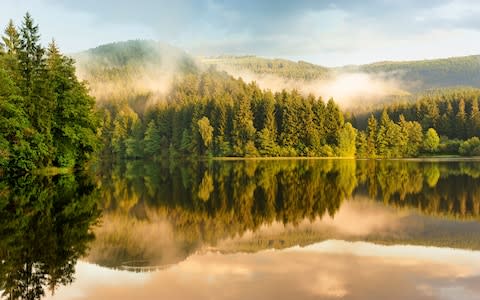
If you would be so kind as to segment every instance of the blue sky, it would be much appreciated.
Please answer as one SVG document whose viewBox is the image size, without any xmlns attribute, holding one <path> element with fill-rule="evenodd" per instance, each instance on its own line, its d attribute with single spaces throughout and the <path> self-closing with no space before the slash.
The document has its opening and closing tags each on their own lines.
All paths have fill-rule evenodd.
<svg viewBox="0 0 480 300">
<path fill-rule="evenodd" d="M 11 17 L 18 25 L 27 9 L 39 24 L 45 42 L 54 37 L 64 52 L 76 52 L 109 42 L 133 39 L 154 39 L 169 43 L 196 55 L 243 55 L 248 54 L 308 61 L 327 66 L 358 64 L 384 60 L 404 60 L 434 58 L 474 54 L 480 54 L 480 1 L 468 0 L 388 0 L 286 1 L 282 0 L 270 1 L 228 1 L 206 0 L 189 1 L 173 0 L 166 1 L 80 0 L 2 0 L 0 6 L 0 25 L 4 26 Z"/>
</svg>

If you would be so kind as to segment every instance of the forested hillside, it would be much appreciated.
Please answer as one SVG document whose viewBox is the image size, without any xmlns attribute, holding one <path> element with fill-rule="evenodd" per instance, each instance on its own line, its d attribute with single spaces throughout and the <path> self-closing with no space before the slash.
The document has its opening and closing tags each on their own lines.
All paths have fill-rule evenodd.
<svg viewBox="0 0 480 300">
<path fill-rule="evenodd" d="M 413 93 L 435 88 L 466 86 L 480 87 L 480 55 L 456 57 L 441 59 L 397 62 L 391 61 L 381 62 L 364 65 L 329 68 L 301 61 L 297 62 L 281 59 L 271 59 L 252 56 L 226 56 L 201 59 L 205 64 L 214 65 L 228 71 L 250 71 L 257 74 L 269 74 L 278 76 L 283 78 L 309 80 L 334 78 L 337 74 L 354 73 L 363 73 L 381 77 L 385 79 L 398 81 L 400 88 Z"/>
<path fill-rule="evenodd" d="M 399 79 L 405 83 L 407 89 L 414 92 L 423 91 L 429 89 L 447 87 L 467 86 L 480 88 L 480 55 L 473 55 L 475 56 L 455 57 L 442 59 L 398 62 L 380 62 L 356 67 L 344 68 L 344 70 L 356 70 L 370 74 L 384 74 L 387 76 L 392 76 Z"/>
<path fill-rule="evenodd" d="M 180 50 L 149 41 L 130 41 L 98 47 L 78 56 L 80 70 L 89 70 L 83 76 L 93 81 L 92 95 L 97 95 L 104 118 L 101 134 L 104 145 L 104 154 L 110 157 L 133 158 L 170 156 L 347 156 L 368 157 L 413 157 L 423 154 L 444 152 L 458 154 L 463 140 L 479 135 L 472 123 L 472 108 L 475 116 L 474 100 L 476 93 L 474 89 L 441 90 L 422 94 L 418 99 L 415 95 L 387 99 L 393 103 L 382 113 L 383 109 L 374 112 L 368 127 L 367 123 L 370 113 L 351 113 L 345 116 L 333 99 L 329 101 L 293 90 L 285 90 L 274 93 L 255 84 L 242 81 L 212 67 L 206 67 Z M 258 73 L 273 71 L 289 78 L 320 78 L 328 73 L 326 68 L 317 68 L 313 65 L 279 60 L 266 60 L 252 57 L 209 59 L 209 65 L 231 61 L 236 68 L 247 67 Z M 145 82 L 145 74 L 155 74 L 170 74 L 166 83 L 164 77 L 158 77 L 155 87 L 144 86 L 144 90 L 139 89 L 138 80 Z M 456 117 L 462 105 L 455 102 L 460 96 L 466 99 L 465 121 L 458 123 Z M 461 153 L 469 156 L 477 147 L 475 139 L 470 150 Z M 447 112 L 448 106 L 443 99 L 450 99 L 453 111 Z M 453 147 L 450 140 L 440 140 L 439 135 L 455 140 Z M 154 89 L 162 84 L 169 87 L 160 91 Z M 164 65 L 165 57 L 173 58 L 168 65 Z M 105 92 L 113 85 L 112 93 L 105 97 Z M 433 117 L 437 109 L 439 115 Z"/>
<path fill-rule="evenodd" d="M 220 56 L 222 57 L 202 58 L 201 62 L 207 65 L 215 66 L 219 69 L 223 69 L 237 71 L 247 70 L 257 74 L 271 74 L 279 76 L 283 78 L 307 80 L 324 79 L 331 77 L 332 73 L 330 69 L 317 65 L 302 61 L 296 62 L 284 59 L 271 59 L 252 56 Z"/>
<path fill-rule="evenodd" d="M 345 123 L 343 114 L 332 99 L 327 103 L 313 97 L 305 97 L 294 91 L 273 94 L 269 91 L 263 91 L 253 83 L 247 84 L 224 73 L 210 70 L 197 75 L 188 75 L 176 83 L 163 100 L 151 105 L 144 111 L 135 111 L 127 103 L 103 105 L 106 116 L 102 133 L 108 154 L 123 157 L 153 157 L 161 155 L 230 156 L 353 156 L 355 151 L 355 130 L 349 123 Z"/>
</svg>

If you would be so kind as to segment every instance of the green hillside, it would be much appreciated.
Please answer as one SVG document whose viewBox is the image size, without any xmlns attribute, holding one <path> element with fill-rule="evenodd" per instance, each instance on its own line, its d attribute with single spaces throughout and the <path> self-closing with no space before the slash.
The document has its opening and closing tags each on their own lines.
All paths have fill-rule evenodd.
<svg viewBox="0 0 480 300">
<path fill-rule="evenodd" d="M 145 67 L 148 65 L 159 66 L 170 66 L 173 62 L 177 63 L 180 71 L 191 71 L 197 69 L 193 58 L 182 50 L 164 43 L 148 40 L 129 40 L 131 41 L 117 42 L 103 45 L 72 55 L 76 60 L 78 65 L 82 67 L 87 67 L 91 70 L 100 69 L 107 69 L 127 67 L 136 67 L 140 66 Z"/>
<path fill-rule="evenodd" d="M 408 83 L 408 87 L 410 91 L 418 91 L 435 88 L 444 87 L 463 86 L 480 87 L 480 55 L 473 55 L 475 56 L 455 57 L 442 59 L 398 62 L 381 62 L 355 67 L 342 68 L 344 70 L 365 72 L 371 74 L 384 74 L 398 78 Z"/>
<path fill-rule="evenodd" d="M 81 77 L 91 82 L 117 79 L 121 77 L 138 76 L 144 73 L 170 73 L 181 74 L 197 72 L 200 66 L 207 67 L 213 66 L 218 69 L 237 74 L 242 71 L 263 75 L 269 74 L 288 79 L 302 80 L 333 79 L 337 74 L 354 73 L 364 73 L 375 75 L 379 78 L 398 81 L 404 90 L 415 93 L 430 89 L 461 86 L 480 87 L 480 55 L 429 60 L 409 61 L 386 61 L 363 65 L 329 68 L 303 61 L 296 62 L 284 59 L 273 59 L 254 56 L 230 56 L 204 57 L 197 60 L 182 50 L 163 43 L 147 40 L 133 40 L 103 45 L 74 55 Z"/>
<path fill-rule="evenodd" d="M 202 62 L 209 65 L 215 65 L 228 71 L 232 70 L 236 71 L 247 70 L 257 74 L 270 74 L 291 79 L 301 79 L 308 80 L 333 78 L 335 74 L 350 73 L 365 73 L 379 76 L 386 79 L 394 79 L 402 82 L 402 87 L 410 92 L 417 92 L 434 88 L 465 86 L 480 87 L 480 55 L 475 56 L 455 57 L 442 59 L 398 62 L 388 61 L 364 65 L 329 68 L 301 61 L 297 62 L 281 59 L 271 59 L 252 56 L 225 56 L 213 58 L 202 58 Z"/>
<path fill-rule="evenodd" d="M 224 69 L 228 71 L 238 71 L 247 70 L 257 74 L 271 74 L 290 79 L 301 79 L 305 80 L 324 79 L 328 78 L 332 75 L 330 69 L 317 65 L 302 61 L 295 62 L 283 59 L 271 59 L 253 56 L 219 56 L 221 57 L 206 58 L 202 58 L 201 62 L 207 65 L 215 66 L 220 69 Z"/>
<path fill-rule="evenodd" d="M 158 42 L 146 40 L 132 40 L 103 45 L 72 55 L 76 62 L 78 76 L 89 83 L 91 94 L 99 100 L 120 100 L 131 99 L 139 96 L 165 94 L 174 78 L 179 75 L 195 73 L 199 70 L 195 59 L 180 49 Z"/>
</svg>

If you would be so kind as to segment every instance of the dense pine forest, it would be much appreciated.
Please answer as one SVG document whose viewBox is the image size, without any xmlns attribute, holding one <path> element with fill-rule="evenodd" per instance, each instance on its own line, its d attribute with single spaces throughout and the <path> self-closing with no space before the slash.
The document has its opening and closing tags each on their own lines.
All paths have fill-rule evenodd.
<svg viewBox="0 0 480 300">
<path fill-rule="evenodd" d="M 15 172 L 48 167 L 76 167 L 94 157 L 111 158 L 220 157 L 273 157 L 284 156 L 385 158 L 414 157 L 422 155 L 443 154 L 480 155 L 480 123 L 479 104 L 480 90 L 473 88 L 434 90 L 411 96 L 407 101 L 387 103 L 380 109 L 364 114 L 345 113 L 333 99 L 324 99 L 295 90 L 276 92 L 261 88 L 254 82 L 249 83 L 218 70 L 210 63 L 204 64 L 179 49 L 152 41 L 131 41 L 105 45 L 74 55 L 77 61 L 61 53 L 54 40 L 45 48 L 41 45 L 38 27 L 28 12 L 18 28 L 11 20 L 5 29 L 0 46 L 0 169 Z M 238 61 L 259 73 L 271 69 L 287 78 L 317 79 L 329 77 L 328 69 L 303 62 L 297 63 L 281 60 L 264 61 L 253 57 L 244 57 Z M 445 66 L 445 60 L 433 64 Z M 419 66 L 430 65 L 423 61 Z M 76 78 L 77 74 L 87 82 Z M 455 64 L 452 69 L 462 68 Z"/>
<path fill-rule="evenodd" d="M 88 93 L 87 87 L 76 79 L 74 61 L 61 53 L 53 40 L 45 49 L 40 43 L 39 29 L 27 12 L 22 23 L 18 29 L 11 20 L 5 30 L 0 48 L 0 169 L 11 171 L 25 171 L 49 166 L 68 167 L 79 165 L 88 160 L 98 145 L 97 133 L 98 121 L 93 109 L 95 101 Z"/>
<path fill-rule="evenodd" d="M 332 99 L 326 103 L 313 97 L 305 97 L 294 91 L 274 94 L 268 91 L 263 91 L 253 83 L 249 84 L 214 70 L 210 70 L 197 75 L 188 75 L 174 85 L 171 92 L 161 101 L 146 108 L 144 112 L 135 111 L 126 103 L 110 103 L 104 106 L 106 118 L 103 125 L 102 134 L 108 154 L 123 157 L 152 157 L 160 155 L 235 156 L 353 156 L 355 152 L 355 130 L 350 123 L 344 121 L 344 116 Z"/>
</svg>

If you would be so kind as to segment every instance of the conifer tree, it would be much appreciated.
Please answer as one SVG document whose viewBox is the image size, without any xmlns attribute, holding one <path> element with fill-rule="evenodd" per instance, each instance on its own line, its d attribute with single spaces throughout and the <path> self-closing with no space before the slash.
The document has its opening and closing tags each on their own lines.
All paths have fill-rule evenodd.
<svg viewBox="0 0 480 300">
<path fill-rule="evenodd" d="M 20 39 L 19 34 L 13 22 L 14 21 L 10 19 L 8 24 L 4 31 L 4 36 L 2 37 L 4 49 L 4 51 L 10 54 L 16 54 L 18 51 L 20 47 Z"/>
</svg>

